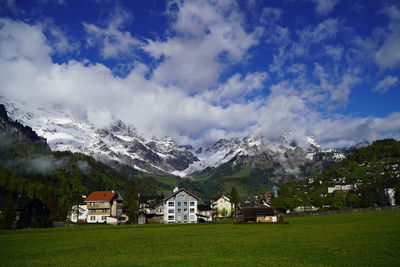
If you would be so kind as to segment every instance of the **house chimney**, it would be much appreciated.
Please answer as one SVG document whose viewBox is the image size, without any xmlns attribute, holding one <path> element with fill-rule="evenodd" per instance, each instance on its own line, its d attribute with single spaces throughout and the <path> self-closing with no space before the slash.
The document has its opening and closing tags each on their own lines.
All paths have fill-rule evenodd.
<svg viewBox="0 0 400 267">
<path fill-rule="evenodd" d="M 175 193 L 180 189 L 177 187 L 175 187 L 173 190 L 174 194 Z"/>
</svg>

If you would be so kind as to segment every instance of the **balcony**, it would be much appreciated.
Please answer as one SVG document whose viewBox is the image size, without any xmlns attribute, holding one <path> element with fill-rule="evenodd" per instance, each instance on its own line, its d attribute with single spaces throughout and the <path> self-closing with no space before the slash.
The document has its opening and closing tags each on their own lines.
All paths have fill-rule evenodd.
<svg viewBox="0 0 400 267">
<path fill-rule="evenodd" d="M 110 216 L 110 210 L 88 210 L 88 215 L 95 215 Z"/>
<path fill-rule="evenodd" d="M 97 202 L 90 202 L 92 203 L 88 203 L 87 208 L 90 209 L 94 209 L 105 208 L 109 209 L 110 207 L 110 203 L 106 202 L 101 202 L 95 203 Z"/>
</svg>

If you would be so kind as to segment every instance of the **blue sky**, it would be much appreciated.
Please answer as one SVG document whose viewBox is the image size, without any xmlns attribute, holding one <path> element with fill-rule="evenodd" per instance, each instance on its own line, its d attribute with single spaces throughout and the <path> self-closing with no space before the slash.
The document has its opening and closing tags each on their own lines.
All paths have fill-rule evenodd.
<svg viewBox="0 0 400 267">
<path fill-rule="evenodd" d="M 288 131 L 301 143 L 305 136 L 313 135 L 324 146 L 341 146 L 350 145 L 365 139 L 370 140 L 387 137 L 400 138 L 400 5 L 398 1 L 380 1 L 368 0 L 352 1 L 340 0 L 232 1 L 228 0 L 122 1 L 92 0 L 83 1 L 49 0 L 34 1 L 0 0 L 0 94 L 12 99 L 27 101 L 41 105 L 61 104 L 87 119 L 97 127 L 105 127 L 117 118 L 133 124 L 143 136 L 170 135 L 180 143 L 202 144 L 225 138 L 246 136 L 252 134 L 274 139 Z"/>
</svg>

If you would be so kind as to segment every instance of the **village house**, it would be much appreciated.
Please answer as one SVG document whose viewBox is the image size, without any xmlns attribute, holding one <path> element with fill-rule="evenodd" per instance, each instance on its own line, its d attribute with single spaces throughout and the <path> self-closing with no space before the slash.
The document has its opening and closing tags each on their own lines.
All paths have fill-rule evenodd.
<svg viewBox="0 0 400 267">
<path fill-rule="evenodd" d="M 126 220 L 122 218 L 122 202 L 123 200 L 119 193 L 112 191 L 94 191 L 84 200 L 87 205 L 88 212 L 87 215 L 87 223 L 98 223 L 117 224 L 121 222 L 121 220 Z"/>
<path fill-rule="evenodd" d="M 267 207 L 243 207 L 242 210 L 241 218 L 245 221 L 262 222 L 277 222 L 277 217 L 273 208 Z"/>
<path fill-rule="evenodd" d="M 354 189 L 357 189 L 357 186 L 352 184 L 348 184 L 346 185 L 336 185 L 333 187 L 328 187 L 328 192 L 329 194 L 334 192 L 337 191 L 346 191 L 344 192 L 350 191 Z"/>
<path fill-rule="evenodd" d="M 163 199 L 155 208 L 157 213 L 162 213 L 163 217 L 161 223 L 197 223 L 197 203 L 200 198 L 195 195 L 187 190 L 182 188 L 175 187 L 172 192 L 163 192 Z"/>
<path fill-rule="evenodd" d="M 88 210 L 87 205 L 74 205 L 71 210 L 70 220 L 74 223 L 81 222 L 86 222 L 88 213 Z"/>
<path fill-rule="evenodd" d="M 199 204 L 197 207 L 198 211 L 197 215 L 199 223 L 200 222 L 212 221 L 213 210 L 211 209 L 210 205 L 204 204 Z"/>
<path fill-rule="evenodd" d="M 230 216 L 229 215 L 232 213 L 232 204 L 229 197 L 222 195 L 222 196 L 212 199 L 211 206 L 214 212 L 214 217 L 220 217 L 218 218 Z"/>
<path fill-rule="evenodd" d="M 159 195 L 139 195 L 139 201 L 140 211 L 145 214 L 157 214 L 157 212 L 155 208 L 162 200 L 163 198 L 163 196 Z"/>
</svg>

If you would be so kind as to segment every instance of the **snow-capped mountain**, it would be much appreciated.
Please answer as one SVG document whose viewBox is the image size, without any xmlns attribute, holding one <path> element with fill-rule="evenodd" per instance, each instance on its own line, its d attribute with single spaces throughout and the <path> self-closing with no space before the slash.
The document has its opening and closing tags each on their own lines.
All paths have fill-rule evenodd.
<svg viewBox="0 0 400 267">
<path fill-rule="evenodd" d="M 89 155 L 106 162 L 115 161 L 130 165 L 139 170 L 162 175 L 171 174 L 184 177 L 203 170 L 209 167 L 217 167 L 224 163 L 232 161 L 233 164 L 241 163 L 279 169 L 278 173 L 298 173 L 302 166 L 319 163 L 325 161 L 338 161 L 344 158 L 344 154 L 337 150 L 322 150 L 313 137 L 306 137 L 305 144 L 302 148 L 294 142 L 290 133 L 284 133 L 279 140 L 270 140 L 262 137 L 252 136 L 244 138 L 222 139 L 210 146 L 195 149 L 190 146 L 180 146 L 168 137 L 147 140 L 140 136 L 133 126 L 118 120 L 106 128 L 97 128 L 88 121 L 59 106 L 48 108 L 39 107 L 35 105 L 8 100 L 0 96 L 0 103 L 5 105 L 9 117 L 31 127 L 39 136 L 44 137 L 52 150 L 79 152 Z"/>
</svg>

